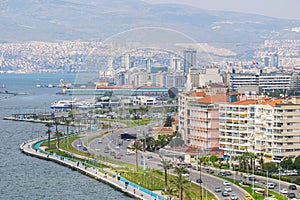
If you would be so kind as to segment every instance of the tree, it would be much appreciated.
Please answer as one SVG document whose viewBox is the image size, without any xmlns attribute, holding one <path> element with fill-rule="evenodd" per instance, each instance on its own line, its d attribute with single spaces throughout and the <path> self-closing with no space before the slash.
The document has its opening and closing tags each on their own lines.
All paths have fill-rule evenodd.
<svg viewBox="0 0 300 200">
<path fill-rule="evenodd" d="M 274 162 L 268 162 L 270 163 L 265 163 L 264 166 L 264 170 L 266 170 L 270 173 L 274 173 L 278 171 L 278 168 L 276 163 Z"/>
<path fill-rule="evenodd" d="M 141 142 L 137 141 L 133 142 L 135 143 L 130 147 L 130 149 L 135 151 L 136 157 L 136 172 L 138 172 L 138 151 L 142 151 L 143 149 L 143 144 Z"/>
<path fill-rule="evenodd" d="M 168 170 L 172 167 L 172 165 L 171 161 L 164 159 L 162 159 L 161 162 L 162 163 L 158 165 L 160 166 L 164 169 L 165 181 L 165 189 L 167 188 L 168 184 L 168 173 L 167 175 Z"/>
<path fill-rule="evenodd" d="M 59 150 L 60 146 L 60 137 L 61 135 L 58 131 L 58 129 L 59 121 L 56 117 L 54 121 L 55 127 L 55 133 L 57 140 L 57 147 Z"/>
<path fill-rule="evenodd" d="M 157 145 L 159 148 L 163 148 L 168 142 L 166 138 L 166 135 L 158 135 L 157 140 Z"/>
<path fill-rule="evenodd" d="M 294 163 L 294 168 L 299 171 L 300 171 L 300 155 L 299 155 L 295 158 Z"/>
<path fill-rule="evenodd" d="M 289 157 L 285 157 L 280 163 L 280 165 L 283 169 L 288 170 L 294 169 L 293 168 L 293 162 L 291 158 Z"/>
<path fill-rule="evenodd" d="M 188 182 L 187 181 L 186 177 L 183 174 L 187 173 L 188 171 L 185 167 L 179 166 L 174 168 L 174 173 L 177 175 L 175 179 L 176 179 L 176 185 L 178 189 L 179 193 L 179 199 L 182 200 L 183 200 L 183 187 L 184 183 Z"/>
<path fill-rule="evenodd" d="M 47 132 L 46 132 L 48 136 L 48 149 L 50 149 L 50 141 L 51 129 L 52 125 L 49 123 L 48 122 L 45 126 L 48 128 Z"/>
<path fill-rule="evenodd" d="M 211 162 L 214 167 L 215 167 L 215 163 L 218 161 L 219 157 L 215 154 L 211 155 L 209 158 L 210 163 Z"/>
<path fill-rule="evenodd" d="M 258 159 L 259 157 L 259 162 L 261 169 L 263 169 L 264 163 L 264 153 L 258 153 L 257 156 Z"/>
<path fill-rule="evenodd" d="M 173 120 L 174 122 L 174 117 L 173 119 L 170 115 L 168 115 L 165 121 L 164 126 L 165 127 L 171 127 L 172 125 Z"/>
</svg>

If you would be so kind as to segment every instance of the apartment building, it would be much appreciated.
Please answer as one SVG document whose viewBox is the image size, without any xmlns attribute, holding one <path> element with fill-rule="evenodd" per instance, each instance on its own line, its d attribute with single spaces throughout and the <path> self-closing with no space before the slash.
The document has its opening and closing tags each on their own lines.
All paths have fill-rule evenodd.
<svg viewBox="0 0 300 200">
<path fill-rule="evenodd" d="M 183 135 L 184 140 L 186 145 L 198 149 L 202 148 L 213 151 L 219 151 L 219 109 L 218 107 L 219 103 L 224 103 L 228 99 L 226 94 L 217 94 L 210 96 L 205 96 L 207 95 L 203 92 L 193 96 L 181 95 L 179 102 L 179 130 Z"/>
<path fill-rule="evenodd" d="M 300 155 L 300 97 L 294 97 L 290 99 L 272 99 L 260 98 L 244 100 L 226 104 L 222 104 L 219 106 L 220 118 L 220 137 L 219 141 L 220 145 L 220 149 L 224 150 L 224 155 L 240 155 L 246 152 L 260 153 L 264 154 L 266 161 L 280 162 L 281 159 L 285 157 L 294 157 Z"/>
<path fill-rule="evenodd" d="M 234 74 L 234 73 L 229 75 L 229 81 L 228 85 L 229 85 L 231 90 L 240 92 L 246 87 L 256 87 L 260 94 L 261 93 L 273 92 L 277 90 L 283 91 L 298 90 L 299 86 L 299 78 L 298 74 L 292 74 L 270 73 L 263 73 L 259 74 L 249 73 L 244 73 Z"/>
</svg>

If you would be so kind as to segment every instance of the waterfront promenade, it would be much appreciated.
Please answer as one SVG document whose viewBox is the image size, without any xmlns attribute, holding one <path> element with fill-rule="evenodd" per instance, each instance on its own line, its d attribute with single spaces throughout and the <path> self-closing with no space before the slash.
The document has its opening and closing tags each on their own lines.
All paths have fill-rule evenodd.
<svg viewBox="0 0 300 200">
<path fill-rule="evenodd" d="M 76 170 L 84 174 L 102 182 L 107 184 L 120 191 L 125 193 L 127 195 L 138 199 L 153 200 L 161 200 L 165 199 L 158 195 L 156 197 L 150 194 L 143 188 L 141 188 L 133 183 L 125 184 L 126 182 L 122 177 L 119 181 L 118 176 L 109 176 L 108 173 L 104 173 L 98 170 L 97 168 L 88 166 L 80 162 L 76 162 L 72 161 L 67 158 L 54 155 L 46 154 L 34 148 L 33 148 L 36 143 L 40 141 L 40 139 L 33 140 L 20 144 L 20 150 L 24 153 L 28 155 L 55 162 L 68 167 L 72 169 L 72 170 Z"/>
</svg>

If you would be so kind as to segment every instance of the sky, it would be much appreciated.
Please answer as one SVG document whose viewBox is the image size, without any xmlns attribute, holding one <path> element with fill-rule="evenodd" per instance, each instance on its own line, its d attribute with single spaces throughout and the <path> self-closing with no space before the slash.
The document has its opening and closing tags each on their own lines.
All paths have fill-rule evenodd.
<svg viewBox="0 0 300 200">
<path fill-rule="evenodd" d="M 250 13 L 257 14 L 274 17 L 278 18 L 293 19 L 300 19 L 300 0 L 179 0 L 181 1 L 175 0 L 143 0 L 149 3 L 168 3 L 185 4 L 190 5 L 204 9 L 213 10 L 235 11 L 245 13 Z"/>
</svg>

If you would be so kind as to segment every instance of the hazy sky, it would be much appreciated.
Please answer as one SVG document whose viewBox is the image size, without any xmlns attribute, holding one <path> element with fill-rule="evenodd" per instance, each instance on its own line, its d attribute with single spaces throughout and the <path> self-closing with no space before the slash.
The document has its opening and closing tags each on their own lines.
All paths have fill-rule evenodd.
<svg viewBox="0 0 300 200">
<path fill-rule="evenodd" d="M 233 11 L 251 13 L 258 14 L 275 17 L 279 18 L 296 19 L 300 19 L 300 0 L 178 0 L 145 0 L 146 2 L 153 3 L 167 3 L 186 4 L 195 6 L 200 8 L 212 10 L 220 10 Z"/>
</svg>

